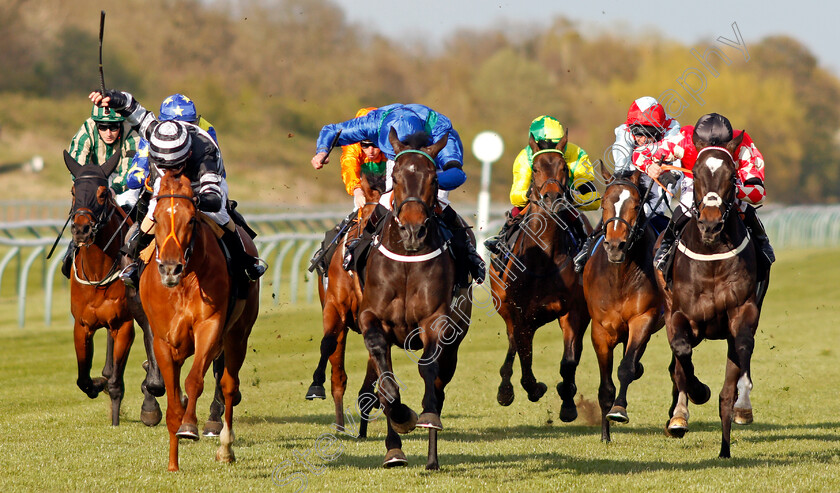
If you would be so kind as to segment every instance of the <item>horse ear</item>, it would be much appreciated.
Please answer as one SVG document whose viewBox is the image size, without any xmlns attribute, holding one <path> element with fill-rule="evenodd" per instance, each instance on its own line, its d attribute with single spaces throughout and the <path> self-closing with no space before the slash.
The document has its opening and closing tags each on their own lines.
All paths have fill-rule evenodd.
<svg viewBox="0 0 840 493">
<path fill-rule="evenodd" d="M 736 137 L 731 140 L 726 144 L 726 148 L 733 157 L 734 158 L 736 157 L 735 152 L 742 142 L 745 134 L 746 134 L 745 130 L 741 130 L 743 131 Z"/>
<path fill-rule="evenodd" d="M 445 147 L 448 141 L 449 133 L 450 132 L 446 132 L 443 137 L 436 142 L 430 146 L 424 148 L 427 153 L 434 157 L 436 157 L 439 152 Z"/>
<path fill-rule="evenodd" d="M 394 127 L 391 127 L 389 131 L 389 140 L 394 150 L 394 155 L 398 154 L 407 148 L 403 143 L 399 140 L 397 132 Z"/>
<path fill-rule="evenodd" d="M 115 169 L 119 162 L 121 157 L 121 153 L 117 152 L 110 158 L 101 166 L 103 172 L 106 177 L 110 176 Z"/>
<path fill-rule="evenodd" d="M 71 157 L 69 153 L 65 150 L 63 154 L 65 164 L 72 176 L 76 178 L 81 174 L 83 166 L 78 163 L 75 159 Z"/>
<path fill-rule="evenodd" d="M 608 183 L 612 180 L 613 176 L 607 169 L 602 160 L 599 159 L 597 162 L 599 165 L 600 172 L 606 183 Z"/>
<path fill-rule="evenodd" d="M 556 148 L 557 150 L 564 151 L 568 142 L 568 136 L 569 132 L 567 129 L 565 134 L 558 144 Z"/>
<path fill-rule="evenodd" d="M 634 171 L 630 177 L 630 182 L 639 187 L 641 183 L 641 178 L 642 172 L 638 169 Z"/>
<path fill-rule="evenodd" d="M 529 146 L 531 149 L 534 154 L 540 150 L 532 134 L 529 134 Z"/>
</svg>

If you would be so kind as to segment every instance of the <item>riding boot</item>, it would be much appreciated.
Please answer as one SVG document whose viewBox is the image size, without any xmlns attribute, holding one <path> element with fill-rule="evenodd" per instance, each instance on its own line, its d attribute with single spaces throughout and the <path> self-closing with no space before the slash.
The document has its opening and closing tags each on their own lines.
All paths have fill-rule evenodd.
<svg viewBox="0 0 840 493">
<path fill-rule="evenodd" d="M 307 271 L 312 272 L 314 269 L 318 271 L 319 276 L 323 277 L 328 270 L 331 259 L 334 252 L 333 246 L 340 241 L 340 237 L 345 233 L 350 223 L 356 216 L 356 212 L 352 212 L 347 217 L 342 220 L 339 224 L 327 231 L 319 249 L 315 253 L 310 261 L 310 266 Z"/>
<path fill-rule="evenodd" d="M 70 279 L 71 271 L 76 252 L 78 248 L 75 243 L 71 240 L 62 261 L 61 273 L 67 278 Z"/>
<path fill-rule="evenodd" d="M 574 246 L 581 249 L 589 236 L 587 233 L 582 213 L 576 213 L 578 214 L 573 214 L 570 223 L 570 228 L 569 230 L 573 238 L 575 244 Z M 577 254 L 579 252 L 575 251 L 573 253 Z"/>
<path fill-rule="evenodd" d="M 452 238 L 451 245 L 456 258 L 456 285 L 463 288 L 469 286 L 470 282 L 466 275 L 467 272 L 469 273 L 477 284 L 481 284 L 485 278 L 485 264 L 482 258 L 478 254 L 467 232 L 468 227 L 455 211 L 451 207 L 447 206 L 443 210 L 440 215 L 443 224 L 452 234 Z M 467 270 L 463 271 L 462 262 L 466 263 Z"/>
<path fill-rule="evenodd" d="M 500 255 L 501 251 L 499 247 L 499 243 L 505 241 L 506 236 L 508 232 L 512 226 L 512 221 L 505 221 L 497 235 L 489 237 L 484 241 L 484 245 L 486 249 L 495 255 Z"/>
<path fill-rule="evenodd" d="M 230 253 L 235 268 L 242 268 L 244 273 L 248 280 L 255 281 L 259 279 L 266 271 L 266 266 L 257 258 L 247 253 L 241 239 L 236 231 L 230 231 L 227 227 L 223 226 L 224 233 L 221 238 Z"/>
<path fill-rule="evenodd" d="M 775 254 L 763 225 L 757 216 L 755 208 L 749 205 L 744 213 L 744 224 L 749 230 L 755 242 L 756 246 L 768 260 L 770 264 L 775 263 Z"/>
<path fill-rule="evenodd" d="M 154 233 L 148 233 L 142 232 L 139 223 L 130 230 L 129 237 L 126 242 L 120 250 L 122 254 L 128 257 L 132 261 L 120 272 L 120 278 L 128 288 L 137 289 L 139 282 L 139 265 L 138 260 L 140 252 L 148 246 L 154 237 Z"/>
<path fill-rule="evenodd" d="M 598 224 L 591 234 L 587 236 L 579 253 L 574 258 L 574 266 L 575 272 L 580 273 L 583 271 L 586 262 L 590 256 L 590 251 L 592 248 L 593 244 L 602 233 L 603 224 L 603 220 L 600 220 Z"/>
<path fill-rule="evenodd" d="M 682 230 L 690 218 L 690 215 L 686 214 L 681 207 L 677 207 L 668 224 L 664 232 L 662 240 L 659 249 L 655 252 L 653 263 L 655 268 L 664 273 L 676 239 L 678 232 Z"/>
</svg>

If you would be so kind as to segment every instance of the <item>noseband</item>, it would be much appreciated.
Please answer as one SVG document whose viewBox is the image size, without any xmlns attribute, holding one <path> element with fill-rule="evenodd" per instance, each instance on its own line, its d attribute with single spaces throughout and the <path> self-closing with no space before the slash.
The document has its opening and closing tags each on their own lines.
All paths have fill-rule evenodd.
<svg viewBox="0 0 840 493">
<path fill-rule="evenodd" d="M 195 239 L 195 232 L 191 237 L 189 246 L 185 249 L 178 238 L 175 234 L 174 199 L 184 199 L 195 208 L 195 204 L 192 197 L 182 194 L 164 194 L 157 197 L 158 201 L 165 198 L 170 198 L 170 232 L 164 240 L 162 244 L 157 247 L 156 261 L 160 264 L 159 251 L 168 243 L 171 238 L 181 252 L 183 266 L 187 264 L 192 253 Z M 192 228 L 195 229 L 195 221 Z"/>
</svg>

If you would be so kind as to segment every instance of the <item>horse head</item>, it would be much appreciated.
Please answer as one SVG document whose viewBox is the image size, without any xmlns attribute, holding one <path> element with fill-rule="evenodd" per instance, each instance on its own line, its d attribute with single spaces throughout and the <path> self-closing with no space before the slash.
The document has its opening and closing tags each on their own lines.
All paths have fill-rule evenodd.
<svg viewBox="0 0 840 493">
<path fill-rule="evenodd" d="M 622 263 L 640 232 L 639 225 L 642 217 L 643 193 L 640 188 L 641 174 L 638 170 L 630 174 L 612 175 L 606 170 L 603 161 L 600 166 L 601 173 L 608 184 L 602 196 L 601 203 L 604 238 L 603 243 L 608 259 L 611 263 Z"/>
<path fill-rule="evenodd" d="M 179 284 L 187 263 L 192 253 L 196 220 L 196 207 L 193 199 L 194 195 L 188 178 L 184 175 L 167 169 L 161 179 L 160 191 L 157 197 L 157 203 L 154 211 L 155 229 L 155 239 L 157 247 L 157 262 L 162 284 L 167 287 L 173 287 Z"/>
<path fill-rule="evenodd" d="M 433 208 L 436 204 L 438 189 L 437 171 L 434 159 L 447 143 L 448 134 L 444 135 L 439 141 L 429 146 L 425 146 L 429 137 L 424 131 L 408 136 L 405 143 L 400 141 L 395 129 L 391 128 L 389 135 L 389 140 L 396 154 L 394 167 L 392 175 L 394 208 L 393 212 L 404 248 L 409 252 L 416 252 L 422 247 L 429 233 L 429 222 L 433 215 Z"/>
<path fill-rule="evenodd" d="M 532 166 L 532 183 L 529 201 L 536 203 L 550 212 L 558 212 L 569 205 L 566 197 L 569 175 L 569 169 L 564 157 L 563 151 L 568 140 L 568 132 L 554 147 L 549 141 L 535 141 L 532 134 L 529 139 L 529 146 L 533 153 Z"/>
<path fill-rule="evenodd" d="M 744 132 L 732 139 L 721 147 L 698 142 L 694 144 L 698 149 L 698 156 L 693 169 L 694 179 L 694 202 L 692 213 L 696 219 L 703 243 L 707 245 L 713 245 L 718 241 L 727 219 L 735 203 L 736 193 L 737 168 L 733 158 L 735 151 L 742 141 Z"/>
<path fill-rule="evenodd" d="M 71 232 L 74 243 L 78 246 L 89 245 L 93 243 L 97 233 L 108 221 L 115 206 L 111 197 L 108 181 L 108 177 L 116 167 L 120 159 L 120 154 L 116 153 L 101 166 L 93 164 L 83 166 L 76 161 L 65 150 L 64 155 L 65 165 L 75 179 L 71 191 L 73 202 L 70 214 L 72 223 Z"/>
</svg>

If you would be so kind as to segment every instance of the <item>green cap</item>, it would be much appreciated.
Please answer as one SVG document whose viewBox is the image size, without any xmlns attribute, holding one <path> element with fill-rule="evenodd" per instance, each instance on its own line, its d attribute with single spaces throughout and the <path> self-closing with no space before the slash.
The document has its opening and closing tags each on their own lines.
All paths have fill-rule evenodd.
<svg viewBox="0 0 840 493">
<path fill-rule="evenodd" d="M 99 122 L 121 122 L 125 120 L 125 117 L 121 116 L 114 110 L 110 108 L 105 107 L 101 107 L 94 105 L 91 112 L 91 117 L 94 121 Z"/>
<path fill-rule="evenodd" d="M 560 141 L 565 135 L 565 130 L 562 124 L 556 119 L 550 116 L 542 115 L 532 121 L 529 131 L 536 141 L 546 140 L 551 141 Z"/>
</svg>

